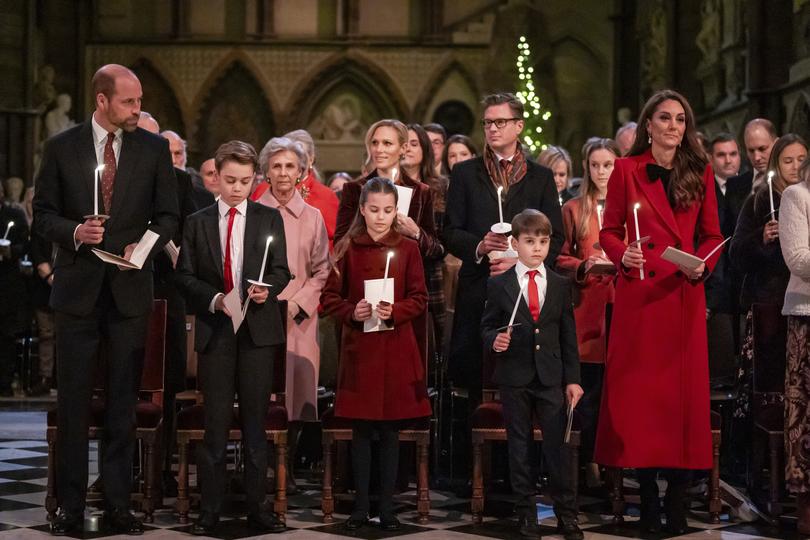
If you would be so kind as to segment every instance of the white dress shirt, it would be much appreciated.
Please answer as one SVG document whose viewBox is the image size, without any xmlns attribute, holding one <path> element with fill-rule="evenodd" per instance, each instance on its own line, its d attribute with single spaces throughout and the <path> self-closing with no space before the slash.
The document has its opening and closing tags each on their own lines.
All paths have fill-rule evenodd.
<svg viewBox="0 0 810 540">
<path fill-rule="evenodd" d="M 244 238 L 246 219 L 247 200 L 243 200 L 240 204 L 236 206 L 237 212 L 234 217 L 231 233 L 230 251 L 231 273 L 234 285 L 241 299 L 242 295 L 242 289 L 241 285 L 242 275 Z M 222 256 L 220 263 L 224 270 L 225 252 L 226 248 L 230 207 L 220 198 L 217 204 L 219 218 L 218 222 Z M 215 306 L 218 295 L 225 296 L 219 292 L 212 300 L 209 306 L 209 311 L 215 312 Z"/>
<path fill-rule="evenodd" d="M 517 275 L 518 282 L 518 286 L 522 287 L 527 272 L 531 270 L 537 270 L 538 274 L 534 278 L 538 288 L 539 304 L 539 309 L 542 311 L 547 289 L 547 276 L 545 267 L 542 263 L 536 268 L 530 268 L 518 260 L 515 266 L 515 271 Z M 529 305 L 528 286 L 528 283 L 526 287 L 523 291 L 523 296 L 527 306 Z"/>
<path fill-rule="evenodd" d="M 719 177 L 720 176 L 715 175 L 715 180 L 717 185 L 720 189 L 722 194 L 725 196 L 726 194 L 727 183 L 727 179 Z"/>
</svg>

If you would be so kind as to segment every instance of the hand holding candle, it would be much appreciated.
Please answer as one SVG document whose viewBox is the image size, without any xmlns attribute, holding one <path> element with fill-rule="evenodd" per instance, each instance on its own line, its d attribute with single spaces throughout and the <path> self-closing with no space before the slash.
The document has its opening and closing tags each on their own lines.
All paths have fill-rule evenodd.
<svg viewBox="0 0 810 540">
<path fill-rule="evenodd" d="M 639 229 L 638 212 L 640 207 L 640 203 L 635 203 L 633 210 L 634 215 L 635 227 L 636 240 L 638 241 L 641 237 Z M 643 264 L 639 267 L 640 279 L 643 280 L 645 279 L 645 276 Z M 638 247 L 641 252 L 641 246 L 639 242 Z"/>
<path fill-rule="evenodd" d="M 499 222 L 495 224 L 491 227 L 491 232 L 498 234 L 503 234 L 505 235 L 511 232 L 511 223 L 504 223 L 503 211 L 502 198 L 503 186 L 499 186 L 497 189 L 498 209 L 499 215 Z"/>
<path fill-rule="evenodd" d="M 94 182 L 93 205 L 93 214 L 89 216 L 83 216 L 87 219 L 93 219 L 102 220 L 107 218 L 109 216 L 100 214 L 99 209 L 98 197 L 99 193 L 99 186 L 102 174 L 105 167 L 102 163 L 96 167 L 94 174 Z"/>
</svg>

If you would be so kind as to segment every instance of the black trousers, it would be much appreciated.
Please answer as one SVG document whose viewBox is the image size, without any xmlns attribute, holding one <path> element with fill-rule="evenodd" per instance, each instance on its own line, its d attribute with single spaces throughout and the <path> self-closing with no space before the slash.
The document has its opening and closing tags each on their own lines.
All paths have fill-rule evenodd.
<svg viewBox="0 0 810 540">
<path fill-rule="evenodd" d="M 56 477 L 57 499 L 61 507 L 74 514 L 84 510 L 88 478 L 88 411 L 96 377 L 98 352 L 102 343 L 107 354 L 105 395 L 106 399 L 103 451 L 100 468 L 107 508 L 119 510 L 130 509 L 131 471 L 134 449 L 135 407 L 144 359 L 148 314 L 127 318 L 117 310 L 108 287 L 105 282 L 96 307 L 89 316 L 77 316 L 55 311 L 56 344 L 58 368 L 58 420 Z"/>
<path fill-rule="evenodd" d="M 554 503 L 555 514 L 561 519 L 576 519 L 576 499 L 572 471 L 577 464 L 572 462 L 570 453 L 563 442 L 567 418 L 564 394 L 561 388 L 542 386 L 536 377 L 529 385 L 520 387 L 500 386 L 500 392 L 506 424 L 509 455 L 510 479 L 513 492 L 517 498 L 517 512 L 532 516 L 536 516 L 536 483 L 532 473 L 531 448 L 533 444 L 533 416 L 538 419 L 543 432 L 542 453 L 549 472 L 550 486 L 550 495 Z"/>
<path fill-rule="evenodd" d="M 354 420 L 352 432 L 352 464 L 356 493 L 355 504 L 352 516 L 359 518 L 367 516 L 370 510 L 369 489 L 371 470 L 371 442 L 375 431 L 379 437 L 380 495 L 379 511 L 381 516 L 390 517 L 393 513 L 393 497 L 398 469 L 399 447 L 399 421 L 384 421 Z"/>
<path fill-rule="evenodd" d="M 604 364 L 582 362 L 580 366 L 581 372 L 581 385 L 585 393 L 576 407 L 581 423 L 580 461 L 584 463 L 592 463 L 600 407 L 604 373 Z"/>
<path fill-rule="evenodd" d="M 204 399 L 205 421 L 205 433 L 203 443 L 197 448 L 197 461 L 201 495 L 201 510 L 220 514 L 225 495 L 227 442 L 233 416 L 234 395 L 238 392 L 240 425 L 244 450 L 244 486 L 248 512 L 255 512 L 265 499 L 266 493 L 267 459 L 267 445 L 264 422 L 268 407 L 272 369 L 272 359 L 276 353 L 275 347 L 257 347 L 250 337 L 247 326 L 243 325 L 235 336 L 229 321 L 214 332 L 206 352 L 199 355 L 198 377 Z"/>
</svg>

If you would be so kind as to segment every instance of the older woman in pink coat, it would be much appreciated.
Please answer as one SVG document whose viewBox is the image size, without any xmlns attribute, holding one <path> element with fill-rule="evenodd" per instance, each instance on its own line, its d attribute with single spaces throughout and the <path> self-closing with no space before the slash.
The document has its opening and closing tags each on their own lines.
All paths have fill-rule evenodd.
<svg viewBox="0 0 810 540">
<path fill-rule="evenodd" d="M 257 201 L 279 210 L 283 218 L 287 245 L 287 260 L 293 278 L 278 298 L 288 302 L 286 374 L 286 407 L 291 421 L 288 434 L 290 461 L 294 463 L 295 452 L 302 422 L 317 420 L 317 393 L 320 352 L 317 335 L 319 298 L 329 273 L 329 242 L 324 220 L 319 210 L 306 203 L 296 187 L 297 182 L 307 169 L 306 153 L 300 143 L 281 137 L 271 139 L 260 153 L 260 164 L 271 186 Z M 292 467 L 288 467 L 288 490 L 295 487 Z"/>
</svg>

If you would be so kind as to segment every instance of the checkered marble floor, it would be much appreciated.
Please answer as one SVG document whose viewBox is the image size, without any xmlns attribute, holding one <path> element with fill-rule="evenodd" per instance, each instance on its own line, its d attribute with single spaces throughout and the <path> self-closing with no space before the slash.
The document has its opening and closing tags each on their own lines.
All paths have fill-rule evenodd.
<svg viewBox="0 0 810 540">
<path fill-rule="evenodd" d="M 431 491 L 431 521 L 426 525 L 416 524 L 416 492 L 407 492 L 398 496 L 399 516 L 404 525 L 401 531 L 385 533 L 372 526 L 353 534 L 343 531 L 341 522 L 350 510 L 351 502 L 348 498 L 338 497 L 334 524 L 322 525 L 318 485 L 304 484 L 289 498 L 288 531 L 280 535 L 257 536 L 248 528 L 244 519 L 235 514 L 224 517 L 215 537 L 221 539 L 268 538 L 286 537 L 297 540 L 349 537 L 364 539 L 378 539 L 400 537 L 417 540 L 479 538 L 513 539 L 518 537 L 511 514 L 513 508 L 504 498 L 494 495 L 488 499 L 484 524 L 477 526 L 472 525 L 468 500 L 460 499 L 447 492 Z M 0 540 L 49 538 L 44 503 L 47 467 L 47 448 L 43 440 L 0 440 Z M 695 507 L 691 513 L 690 528 L 687 534 L 678 538 L 737 540 L 779 538 L 792 540 L 799 537 L 793 530 L 780 530 L 763 523 L 747 524 L 729 523 L 726 515 L 721 525 L 707 525 L 705 508 Z M 586 539 L 643 538 L 658 540 L 673 538 L 664 534 L 640 536 L 634 526 L 638 510 L 630 504 L 625 526 L 611 525 L 606 501 L 589 497 L 580 497 L 581 523 Z M 166 499 L 166 507 L 156 512 L 154 523 L 147 525 L 146 537 L 152 539 L 171 539 L 188 537 L 189 526 L 178 524 L 172 508 L 173 499 Z M 550 508 L 540 505 L 538 512 L 544 526 L 544 536 L 559 538 L 554 532 L 556 521 Z M 94 446 L 90 456 L 91 482 L 97 473 L 96 453 Z M 86 532 L 82 538 L 125 538 L 97 532 Z"/>
</svg>

